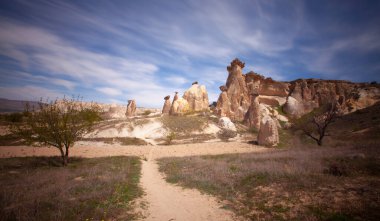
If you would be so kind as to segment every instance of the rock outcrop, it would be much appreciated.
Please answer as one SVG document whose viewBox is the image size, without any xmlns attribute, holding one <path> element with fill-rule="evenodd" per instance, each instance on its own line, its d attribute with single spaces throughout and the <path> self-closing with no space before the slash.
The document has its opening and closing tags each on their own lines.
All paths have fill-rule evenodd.
<svg viewBox="0 0 380 221">
<path fill-rule="evenodd" d="M 203 85 L 199 85 L 198 82 L 194 82 L 190 88 L 184 93 L 183 98 L 188 102 L 190 110 L 195 111 L 202 111 L 209 110 L 209 105 L 208 94 L 205 86 Z"/>
<path fill-rule="evenodd" d="M 304 79 L 301 79 L 290 82 L 289 94 L 283 108 L 286 113 L 298 117 L 313 110 L 314 109 L 331 102 L 339 102 L 344 112 L 349 112 L 358 109 L 364 108 L 372 105 L 380 99 L 380 93 L 378 88 L 372 87 L 368 84 L 362 83 L 355 83 L 346 81 L 336 80 L 305 79 Z M 364 100 L 368 101 L 368 103 L 364 105 L 359 104 Z"/>
<path fill-rule="evenodd" d="M 253 128 L 257 130 L 257 132 L 260 128 L 260 122 L 261 118 L 260 111 L 260 105 L 258 99 L 258 94 L 255 93 L 251 95 L 251 103 L 249 108 L 245 116 L 244 120 L 244 124 L 250 128 Z"/>
<path fill-rule="evenodd" d="M 370 106 L 379 101 L 380 101 L 380 87 L 378 84 L 358 83 L 354 83 L 346 81 L 310 79 L 301 79 L 289 82 L 276 81 L 270 78 L 267 78 L 252 71 L 242 75 L 242 70 L 246 64 L 235 58 L 227 68 L 228 72 L 228 77 L 225 85 L 220 87 L 221 91 L 215 110 L 220 117 L 226 116 L 235 121 L 241 121 L 246 116 L 251 104 L 250 94 L 255 93 L 259 94 L 258 99 L 259 103 L 268 107 L 274 108 L 278 108 L 282 106 L 284 112 L 294 117 L 298 117 L 311 111 L 316 108 L 333 101 L 338 101 L 346 113 L 352 111 Z"/>
<path fill-rule="evenodd" d="M 129 117 L 135 116 L 136 110 L 136 104 L 135 100 L 128 100 L 127 110 L 125 114 L 128 118 Z"/>
<path fill-rule="evenodd" d="M 278 127 L 277 129 L 276 122 L 269 116 L 265 116 L 261 121 L 260 125 L 260 129 L 259 131 L 257 140 L 259 145 L 268 146 L 276 146 L 279 142 Z"/>
<path fill-rule="evenodd" d="M 162 109 L 162 114 L 169 114 L 171 107 L 170 95 L 169 95 L 165 97 L 164 98 L 165 101 Z"/>
</svg>

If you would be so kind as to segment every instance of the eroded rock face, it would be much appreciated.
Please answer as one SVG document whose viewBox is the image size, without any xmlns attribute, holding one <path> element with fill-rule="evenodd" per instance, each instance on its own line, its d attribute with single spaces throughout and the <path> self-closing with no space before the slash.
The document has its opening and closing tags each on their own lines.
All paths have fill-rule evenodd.
<svg viewBox="0 0 380 221">
<path fill-rule="evenodd" d="M 129 117 L 135 116 L 136 110 L 136 104 L 135 100 L 128 100 L 127 110 L 125 114 L 128 118 Z"/>
<path fill-rule="evenodd" d="M 208 94 L 205 86 L 203 85 L 199 85 L 198 82 L 194 82 L 190 88 L 184 93 L 183 98 L 188 102 L 190 110 L 195 111 L 204 111 L 209 109 L 209 105 Z"/>
<path fill-rule="evenodd" d="M 162 111 L 162 114 L 169 114 L 171 107 L 170 95 L 167 96 L 163 99 L 165 100 Z"/>
<path fill-rule="evenodd" d="M 252 94 L 251 97 L 251 103 L 249 108 L 245 116 L 244 120 L 244 124 L 249 127 L 254 129 L 259 130 L 260 126 L 261 115 L 260 114 L 260 105 L 258 99 L 258 95 L 256 94 Z"/>
<path fill-rule="evenodd" d="M 185 113 L 190 111 L 190 108 L 188 102 L 183 98 L 177 98 L 173 103 L 171 107 L 170 115 L 181 115 Z"/>
<path fill-rule="evenodd" d="M 348 112 L 370 106 L 379 100 L 378 96 L 379 94 L 378 88 L 361 83 L 354 83 L 346 81 L 336 80 L 303 79 L 299 79 L 291 82 L 290 91 L 287 101 L 284 106 L 284 111 L 289 114 L 298 117 L 310 112 L 314 109 L 326 104 L 333 102 L 337 102 L 341 105 L 344 112 Z M 370 101 L 365 105 L 359 105 L 364 100 Z M 369 93 L 363 93 L 366 95 L 360 94 L 364 91 L 372 91 Z"/>
<path fill-rule="evenodd" d="M 278 127 L 277 129 L 276 123 L 270 116 L 267 116 L 263 117 L 260 123 L 260 129 L 258 135 L 258 143 L 259 145 L 268 146 L 276 146 L 279 142 Z"/>
</svg>

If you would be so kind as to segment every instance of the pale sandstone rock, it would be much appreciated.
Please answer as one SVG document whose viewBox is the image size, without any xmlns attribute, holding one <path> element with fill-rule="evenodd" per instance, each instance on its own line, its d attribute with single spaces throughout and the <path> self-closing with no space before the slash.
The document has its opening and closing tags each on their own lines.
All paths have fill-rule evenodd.
<svg viewBox="0 0 380 221">
<path fill-rule="evenodd" d="M 258 100 L 258 96 L 254 94 L 251 98 L 251 104 L 245 116 L 244 123 L 247 126 L 251 128 L 256 128 L 254 129 L 259 130 L 260 126 L 260 122 L 261 118 L 260 113 L 260 105 Z"/>
<path fill-rule="evenodd" d="M 194 82 L 190 88 L 184 93 L 183 98 L 188 102 L 190 110 L 195 111 L 204 111 L 209 109 L 209 105 L 208 94 L 205 86 L 203 85 L 199 85 L 198 82 Z"/>
<path fill-rule="evenodd" d="M 178 97 L 178 92 L 175 92 L 175 93 L 172 103 L 169 113 L 171 115 L 175 114 L 175 112 L 173 108 L 174 103 L 178 100 L 179 96 Z"/>
<path fill-rule="evenodd" d="M 229 130 L 236 131 L 236 128 L 234 124 L 230 119 L 231 118 L 225 117 L 221 117 L 219 120 L 218 125 L 223 129 L 225 129 Z"/>
<path fill-rule="evenodd" d="M 298 100 L 291 96 L 290 95 L 287 99 L 287 102 L 284 104 L 283 109 L 285 113 L 295 116 L 300 116 L 301 113 L 304 112 L 302 104 L 300 104 Z"/>
<path fill-rule="evenodd" d="M 129 117 L 135 116 L 136 112 L 136 104 L 135 100 L 128 100 L 127 110 L 125 114 L 128 118 Z"/>
<path fill-rule="evenodd" d="M 245 78 L 242 73 L 242 68 L 244 68 L 244 63 L 237 59 L 234 59 L 231 63 L 227 68 L 229 74 L 226 83 L 226 91 L 228 102 L 229 111 L 225 110 L 220 110 L 218 108 L 227 106 L 224 104 L 217 105 L 217 109 L 218 113 L 223 113 L 227 116 L 231 118 L 232 120 L 236 120 L 240 121 L 244 119 L 244 116 L 250 104 L 247 87 L 245 82 Z"/>
<path fill-rule="evenodd" d="M 265 104 L 275 107 L 281 106 L 285 104 L 286 102 L 286 97 L 272 96 L 259 95 L 259 102 Z"/>
<path fill-rule="evenodd" d="M 190 111 L 190 108 L 188 102 L 183 98 L 179 98 L 175 100 L 172 105 L 170 115 L 182 115 Z"/>
<path fill-rule="evenodd" d="M 259 145 L 270 146 L 275 146 L 279 143 L 279 139 L 278 130 L 276 123 L 270 116 L 266 116 L 261 120 L 260 129 L 258 135 L 258 143 Z"/>
<path fill-rule="evenodd" d="M 165 100 L 162 111 L 162 114 L 169 114 L 171 107 L 170 95 L 167 96 L 163 99 Z"/>
</svg>

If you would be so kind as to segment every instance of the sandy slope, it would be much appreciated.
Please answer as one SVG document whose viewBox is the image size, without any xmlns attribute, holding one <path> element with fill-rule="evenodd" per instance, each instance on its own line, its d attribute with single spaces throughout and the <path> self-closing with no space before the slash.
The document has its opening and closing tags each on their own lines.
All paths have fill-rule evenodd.
<svg viewBox="0 0 380 221">
<path fill-rule="evenodd" d="M 142 200 L 148 203 L 148 209 L 142 212 L 145 216 L 145 220 L 179 220 L 183 221 L 212 220 L 236 220 L 237 218 L 229 211 L 220 208 L 221 206 L 214 197 L 202 194 L 198 191 L 193 189 L 184 189 L 178 186 L 167 183 L 160 172 L 158 170 L 158 166 L 155 160 L 162 157 L 176 156 L 177 157 L 195 155 L 207 155 L 229 153 L 237 153 L 261 151 L 268 151 L 265 148 L 243 143 L 233 142 L 225 143 L 221 142 L 215 143 L 191 144 L 167 146 L 122 146 L 108 145 L 86 142 L 75 146 L 71 151 L 71 156 L 94 157 L 125 155 L 134 155 L 139 156 L 143 159 L 141 185 L 145 192 L 145 194 Z M 58 154 L 58 150 L 54 148 L 38 147 L 0 147 L 0 157 L 25 156 L 49 156 Z"/>
</svg>

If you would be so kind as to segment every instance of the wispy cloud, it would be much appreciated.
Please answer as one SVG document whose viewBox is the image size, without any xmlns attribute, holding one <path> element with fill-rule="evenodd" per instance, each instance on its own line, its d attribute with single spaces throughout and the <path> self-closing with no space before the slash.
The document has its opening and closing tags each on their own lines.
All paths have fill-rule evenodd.
<svg viewBox="0 0 380 221">
<path fill-rule="evenodd" d="M 61 98 L 63 97 L 62 93 L 61 93 L 41 87 L 32 86 L 16 87 L 4 87 L 0 86 L 0 93 L 3 98 L 19 100 L 19 99 L 26 100 L 40 100 L 41 98 L 46 99 L 52 99 Z"/>
<path fill-rule="evenodd" d="M 176 91 L 182 91 L 188 87 L 190 82 L 197 81 L 206 85 L 212 100 L 217 98 L 220 85 L 224 84 L 227 77 L 226 67 L 233 58 L 238 57 L 246 62 L 245 72 L 252 70 L 279 80 L 291 80 L 295 78 L 310 77 L 304 73 L 311 73 L 313 77 L 346 78 L 358 80 L 371 78 L 378 70 L 376 57 L 380 53 L 379 32 L 376 24 L 380 22 L 377 7 L 359 7 L 352 2 L 345 5 L 345 12 L 330 9 L 338 6 L 333 2 L 325 2 L 316 8 L 313 2 L 295 1 L 284 1 L 276 2 L 255 0 L 249 1 L 198 0 L 184 1 L 123 1 L 119 2 L 107 1 L 88 3 L 37 0 L 32 2 L 26 1 L 16 1 L 12 3 L 13 10 L 5 11 L 6 7 L 1 8 L 0 31 L 0 86 L 18 89 L 22 86 L 46 89 L 52 93 L 83 94 L 97 101 L 124 101 L 135 98 L 140 106 L 162 106 L 163 97 Z M 359 19 L 353 22 L 352 13 Z M 364 72 L 358 78 L 357 71 Z M 7 75 L 11 71 L 16 74 Z"/>
<path fill-rule="evenodd" d="M 97 88 L 96 90 L 103 93 L 107 95 L 114 96 L 121 95 L 122 93 L 122 91 L 121 91 L 113 88 L 103 87 L 101 88 Z"/>
</svg>

